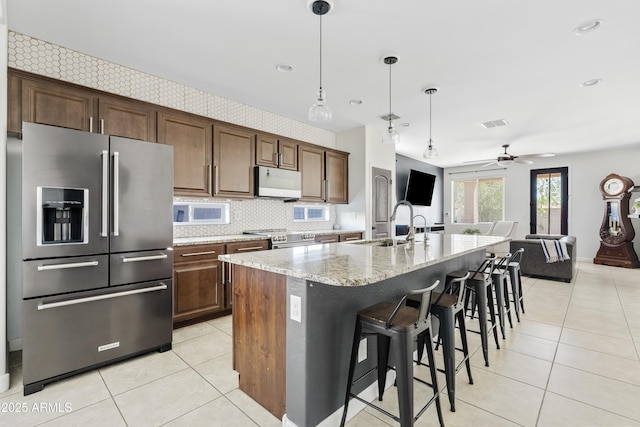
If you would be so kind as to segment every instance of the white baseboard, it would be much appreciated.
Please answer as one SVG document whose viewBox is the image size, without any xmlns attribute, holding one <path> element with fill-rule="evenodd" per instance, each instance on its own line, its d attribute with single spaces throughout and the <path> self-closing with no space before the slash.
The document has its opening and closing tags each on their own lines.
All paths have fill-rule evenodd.
<svg viewBox="0 0 640 427">
<path fill-rule="evenodd" d="M 4 374 L 0 374 L 0 393 L 1 393 L 9 389 L 10 385 L 10 376 L 9 372 Z"/>
</svg>

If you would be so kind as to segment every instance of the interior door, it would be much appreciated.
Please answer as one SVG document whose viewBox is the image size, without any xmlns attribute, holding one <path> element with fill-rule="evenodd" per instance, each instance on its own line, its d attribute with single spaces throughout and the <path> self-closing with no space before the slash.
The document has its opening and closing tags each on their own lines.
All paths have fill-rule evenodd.
<svg viewBox="0 0 640 427">
<path fill-rule="evenodd" d="M 391 214 L 391 192 L 392 186 L 391 171 L 374 167 L 373 166 L 372 171 L 372 238 L 382 238 L 391 237 L 391 222 L 390 218 Z"/>
<path fill-rule="evenodd" d="M 111 213 L 111 252 L 119 252 L 149 250 L 172 247 L 173 155 L 173 146 L 153 143 L 111 136 L 110 143 L 112 175 L 111 180 L 112 194 Z"/>
</svg>

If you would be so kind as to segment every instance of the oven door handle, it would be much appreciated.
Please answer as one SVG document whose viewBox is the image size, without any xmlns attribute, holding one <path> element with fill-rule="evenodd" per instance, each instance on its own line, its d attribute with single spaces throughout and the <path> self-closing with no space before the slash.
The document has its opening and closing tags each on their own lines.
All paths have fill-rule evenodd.
<svg viewBox="0 0 640 427">
<path fill-rule="evenodd" d="M 166 290 L 168 286 L 160 281 L 159 285 L 146 288 L 132 290 L 89 297 L 74 299 L 51 303 L 42 303 L 37 306 L 37 310 L 42 310 L 79 304 L 102 300 L 115 298 L 125 296 L 157 291 Z"/>
</svg>

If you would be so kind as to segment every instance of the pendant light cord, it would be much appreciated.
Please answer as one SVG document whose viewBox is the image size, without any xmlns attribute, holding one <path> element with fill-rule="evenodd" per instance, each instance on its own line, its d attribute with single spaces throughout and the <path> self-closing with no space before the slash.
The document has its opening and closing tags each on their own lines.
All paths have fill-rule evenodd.
<svg viewBox="0 0 640 427">
<path fill-rule="evenodd" d="M 322 90 L 322 15 L 319 15 L 320 19 L 319 32 L 319 54 L 320 52 L 319 59 L 319 88 L 321 92 Z"/>
<path fill-rule="evenodd" d="M 430 130 L 429 147 L 432 147 L 432 102 L 432 93 L 430 93 L 430 108 L 429 112 L 430 126 Z"/>
<path fill-rule="evenodd" d="M 392 63 L 393 62 L 389 61 L 389 128 L 393 127 L 392 126 L 391 122 L 392 106 L 392 102 L 391 98 L 392 94 L 391 85 L 392 81 L 391 76 L 391 71 Z"/>
</svg>

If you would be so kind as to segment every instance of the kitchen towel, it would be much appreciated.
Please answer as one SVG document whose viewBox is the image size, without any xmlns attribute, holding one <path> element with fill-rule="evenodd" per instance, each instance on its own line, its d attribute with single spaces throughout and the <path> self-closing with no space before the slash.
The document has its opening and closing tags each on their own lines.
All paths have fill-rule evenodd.
<svg viewBox="0 0 640 427">
<path fill-rule="evenodd" d="M 565 242 L 560 240 L 547 240 L 541 239 L 541 244 L 546 258 L 546 262 L 549 263 L 568 260 L 570 259 Z"/>
</svg>

